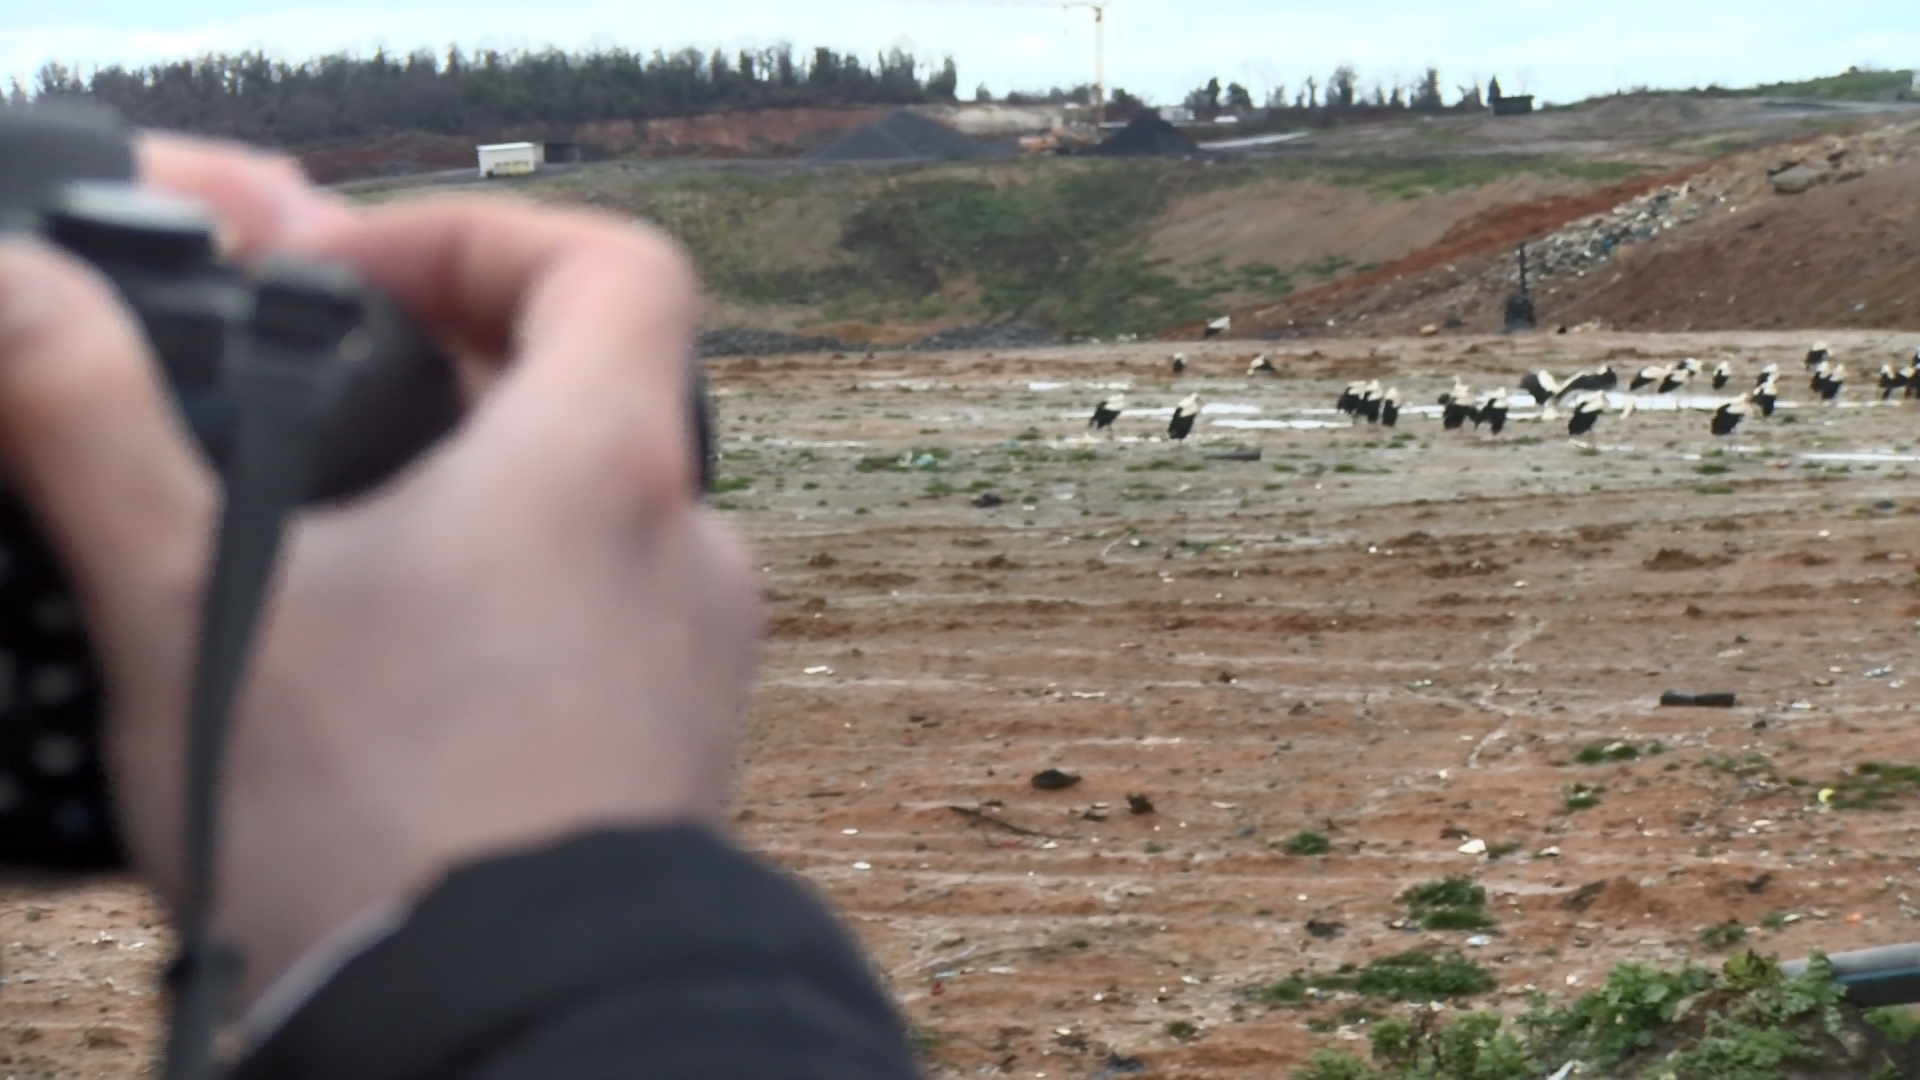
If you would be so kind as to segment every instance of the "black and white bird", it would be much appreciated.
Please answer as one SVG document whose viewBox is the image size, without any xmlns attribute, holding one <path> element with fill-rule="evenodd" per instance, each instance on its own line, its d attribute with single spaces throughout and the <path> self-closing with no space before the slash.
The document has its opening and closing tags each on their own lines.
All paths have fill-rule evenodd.
<svg viewBox="0 0 1920 1080">
<path fill-rule="evenodd" d="M 1125 404 L 1125 394 L 1118 394 L 1100 401 L 1088 423 L 1088 428 L 1110 433 L 1113 425 L 1123 412 Z"/>
<path fill-rule="evenodd" d="M 1670 393 L 1683 389 L 1701 374 L 1702 367 L 1698 360 L 1689 357 L 1678 366 L 1671 370 L 1661 382 L 1657 391 L 1662 394 Z"/>
<path fill-rule="evenodd" d="M 1906 388 L 1903 399 L 1920 399 L 1920 350 L 1917 350 L 1908 370 Z"/>
<path fill-rule="evenodd" d="M 1384 393 L 1380 383 L 1376 380 L 1370 380 L 1362 393 L 1356 418 L 1361 418 L 1372 424 L 1379 423 L 1382 409 Z"/>
<path fill-rule="evenodd" d="M 1777 363 L 1770 363 L 1763 367 L 1756 378 L 1755 385 L 1760 386 L 1777 379 L 1779 367 Z"/>
<path fill-rule="evenodd" d="M 1600 368 L 1580 371 L 1561 384 L 1556 394 L 1556 400 L 1565 398 L 1573 394 L 1611 391 L 1617 388 L 1619 380 L 1618 374 L 1610 364 L 1603 364 Z"/>
<path fill-rule="evenodd" d="M 1588 394 L 1579 399 L 1569 419 L 1568 430 L 1570 438 L 1577 438 L 1592 431 L 1605 407 L 1605 397 L 1598 394 Z"/>
<path fill-rule="evenodd" d="M 1711 383 L 1713 389 L 1718 390 L 1724 389 L 1732 378 L 1732 367 L 1728 361 L 1722 360 L 1715 367 L 1712 372 Z"/>
<path fill-rule="evenodd" d="M 1533 397 L 1536 404 L 1545 405 L 1563 392 L 1563 385 L 1549 372 L 1543 370 L 1530 373 L 1523 377 L 1520 384 L 1521 388 Z"/>
<path fill-rule="evenodd" d="M 1265 353 L 1256 356 L 1250 363 L 1246 373 L 1249 377 L 1258 374 L 1278 375 L 1277 369 Z"/>
<path fill-rule="evenodd" d="M 1721 405 L 1713 414 L 1710 424 L 1711 433 L 1715 436 L 1724 436 L 1731 435 L 1752 408 L 1751 400 L 1754 394 L 1750 393 Z"/>
<path fill-rule="evenodd" d="M 1895 369 L 1891 363 L 1882 365 L 1880 372 L 1878 383 L 1882 393 L 1882 401 L 1890 401 L 1896 391 L 1900 391 L 1908 387 L 1908 375 Z"/>
<path fill-rule="evenodd" d="M 1231 316 L 1222 316 L 1208 322 L 1202 336 L 1209 339 L 1228 332 L 1231 328 Z"/>
<path fill-rule="evenodd" d="M 1356 416 L 1361 405 L 1362 397 L 1367 386 L 1367 382 L 1362 380 L 1349 383 L 1343 390 L 1336 404 L 1337 411 L 1350 417 Z"/>
<path fill-rule="evenodd" d="M 1470 419 L 1477 420 L 1477 410 L 1471 399 L 1463 395 L 1449 394 L 1444 401 L 1442 417 L 1444 430 L 1458 430 Z"/>
<path fill-rule="evenodd" d="M 1814 343 L 1804 359 L 1804 367 L 1810 371 L 1831 358 L 1831 351 L 1827 342 L 1819 341 Z"/>
<path fill-rule="evenodd" d="M 1178 404 L 1171 418 L 1168 430 L 1168 439 L 1184 445 L 1184 441 L 1191 433 L 1201 409 L 1199 395 L 1195 393 L 1189 395 Z"/>
<path fill-rule="evenodd" d="M 1172 373 L 1177 376 L 1183 374 L 1187 367 L 1187 360 L 1184 353 L 1177 352 L 1172 355 L 1170 366 Z"/>
<path fill-rule="evenodd" d="M 1823 360 L 1815 369 L 1810 382 L 1810 389 L 1822 400 L 1830 402 L 1836 401 L 1844 387 L 1845 377 L 1844 364 Z"/>
<path fill-rule="evenodd" d="M 1443 406 L 1448 405 L 1457 400 L 1462 401 L 1470 401 L 1473 395 L 1471 388 L 1457 376 L 1450 390 L 1439 397 L 1437 403 Z"/>
<path fill-rule="evenodd" d="M 1389 388 L 1382 397 L 1380 411 L 1380 423 L 1384 426 L 1390 428 L 1396 427 L 1400 411 L 1400 396 L 1397 388 Z"/>
<path fill-rule="evenodd" d="M 1651 365 L 1642 368 L 1640 372 L 1632 379 L 1629 385 L 1629 392 L 1637 391 L 1649 385 L 1657 386 L 1670 376 L 1675 369 L 1672 365 Z"/>
<path fill-rule="evenodd" d="M 1488 425 L 1495 436 L 1500 435 L 1505 425 L 1509 411 L 1508 394 L 1504 388 L 1497 388 L 1481 400 L 1473 411 L 1472 418 L 1476 431 L 1483 422 Z"/>
<path fill-rule="evenodd" d="M 1776 384 L 1772 378 L 1768 378 L 1750 393 L 1754 406 L 1758 408 L 1763 418 L 1770 418 L 1775 410 L 1778 396 Z"/>
</svg>

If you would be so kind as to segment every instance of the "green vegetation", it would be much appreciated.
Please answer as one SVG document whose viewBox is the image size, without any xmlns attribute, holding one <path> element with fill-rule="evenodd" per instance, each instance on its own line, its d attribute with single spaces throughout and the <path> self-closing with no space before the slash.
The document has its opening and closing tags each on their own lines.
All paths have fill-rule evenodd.
<svg viewBox="0 0 1920 1080">
<path fill-rule="evenodd" d="M 1693 96 L 1752 97 L 1760 96 L 1838 100 L 1887 100 L 1910 88 L 1914 72 L 1910 69 L 1894 71 L 1851 68 L 1842 74 L 1800 81 L 1775 83 L 1740 89 L 1727 89 L 1714 86 L 1686 92 Z"/>
<path fill-rule="evenodd" d="M 958 289 L 975 294 L 979 314 L 991 319 L 1024 319 L 1052 329 L 1101 334 L 1140 333 L 1207 315 L 1204 293 L 1181 283 L 1146 256 L 1141 238 L 1179 185 L 1179 166 L 1128 162 L 1067 169 L 1023 169 L 1017 179 L 1001 183 L 979 176 L 937 175 L 905 180 L 879 191 L 846 220 L 840 246 L 852 257 L 855 278 L 878 299 L 896 301 Z"/>
<path fill-rule="evenodd" d="M 1362 966 L 1344 964 L 1333 973 L 1315 974 L 1297 971 L 1273 983 L 1252 989 L 1247 995 L 1255 1001 L 1271 1005 L 1298 1004 L 1334 991 L 1348 991 L 1373 1000 L 1424 1002 L 1474 996 L 1491 990 L 1495 984 L 1492 974 L 1460 953 L 1419 949 L 1378 958 Z"/>
<path fill-rule="evenodd" d="M 1889 809 L 1903 802 L 1906 798 L 1920 793 L 1920 766 L 1870 762 L 1865 762 L 1855 767 L 1846 775 L 1829 785 L 1833 793 L 1827 803 L 1837 810 Z"/>
<path fill-rule="evenodd" d="M 1601 795 L 1605 790 L 1603 786 L 1575 783 L 1567 788 L 1563 797 L 1564 808 L 1570 812 L 1593 808 L 1599 804 Z"/>
<path fill-rule="evenodd" d="M 1302 830 L 1287 839 L 1282 847 L 1286 854 L 1298 856 L 1314 856 L 1327 854 L 1331 849 L 1330 840 L 1323 834 L 1308 830 Z"/>
<path fill-rule="evenodd" d="M 1426 929 L 1434 931 L 1490 929 L 1498 923 L 1485 912 L 1486 891 L 1464 875 L 1452 875 L 1442 880 L 1413 887 L 1402 893 L 1398 899 L 1408 905 L 1411 919 Z"/>
<path fill-rule="evenodd" d="M 1702 943 L 1710 948 L 1723 951 L 1733 947 L 1746 939 L 1748 932 L 1745 926 L 1733 919 L 1707 927 L 1699 935 Z"/>
<path fill-rule="evenodd" d="M 719 477 L 714 480 L 711 486 L 711 493 L 717 495 L 726 494 L 743 491 L 751 488 L 755 482 L 753 478 L 742 476 Z"/>
<path fill-rule="evenodd" d="M 1773 959 L 1742 951 L 1729 958 L 1717 974 L 1695 966 L 1669 971 L 1631 962 L 1614 969 L 1603 986 L 1560 1008 L 1536 994 L 1524 1014 L 1508 1019 L 1495 1012 L 1456 1013 L 1448 1020 L 1430 1011 L 1379 1020 L 1369 1026 L 1370 1063 L 1343 1052 L 1322 1051 L 1292 1073 L 1294 1080 L 1529 1080 L 1547 1075 L 1568 1061 L 1582 1061 L 1587 1073 L 1639 1080 L 1772 1080 L 1801 1065 L 1794 1075 L 1899 1077 L 1895 1051 L 1920 1033 L 1920 1019 L 1905 1009 L 1860 1010 L 1844 1004 L 1825 958 L 1815 954 L 1805 975 L 1789 979 Z"/>
</svg>

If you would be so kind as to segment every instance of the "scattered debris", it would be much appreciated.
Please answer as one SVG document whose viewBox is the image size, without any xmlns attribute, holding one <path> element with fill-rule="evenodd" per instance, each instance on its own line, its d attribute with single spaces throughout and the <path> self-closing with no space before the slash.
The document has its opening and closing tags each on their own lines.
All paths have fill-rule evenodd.
<svg viewBox="0 0 1920 1080">
<path fill-rule="evenodd" d="M 1049 839 L 1059 839 L 1051 834 L 1018 826 L 977 809 L 955 805 L 951 805 L 947 809 L 980 824 L 990 825 L 1017 835 Z"/>
<path fill-rule="evenodd" d="M 1309 936 L 1322 940 L 1330 940 L 1340 935 L 1345 928 L 1345 924 L 1337 921 L 1326 921 L 1315 919 L 1309 919 L 1306 923 L 1304 929 Z"/>
<path fill-rule="evenodd" d="M 1068 789 L 1082 781 L 1080 776 L 1067 773 L 1055 768 L 1049 768 L 1033 775 L 1030 782 L 1036 790 L 1055 791 Z"/>
<path fill-rule="evenodd" d="M 1728 692 L 1716 692 L 1700 694 L 1691 694 L 1669 691 L 1663 693 L 1660 700 L 1661 707 L 1732 708 L 1737 706 L 1736 694 Z"/>
</svg>

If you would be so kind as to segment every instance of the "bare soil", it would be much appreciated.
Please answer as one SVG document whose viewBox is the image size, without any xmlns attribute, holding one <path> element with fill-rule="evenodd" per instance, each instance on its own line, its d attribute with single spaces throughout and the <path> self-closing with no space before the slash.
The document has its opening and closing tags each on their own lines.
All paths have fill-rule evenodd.
<svg viewBox="0 0 1920 1080">
<path fill-rule="evenodd" d="M 1846 144 L 1829 133 L 1813 134 L 1577 195 L 1513 202 L 1457 223 L 1438 241 L 1372 269 L 1247 313 L 1235 329 L 1256 335 L 1300 331 L 1374 335 L 1413 332 L 1425 325 L 1455 325 L 1470 334 L 1498 330 L 1512 281 L 1513 250 L 1645 193 L 1676 184 L 1706 185 L 1723 194 L 1706 217 L 1618 250 L 1613 258 L 1584 274 L 1536 278 L 1535 302 L 1543 323 L 1574 326 L 1592 321 L 1622 331 L 1734 330 L 1741 328 L 1838 327 L 1920 330 L 1920 246 L 1911 238 L 1920 208 L 1912 194 L 1920 180 L 1920 128 L 1909 123 L 1867 128 L 1880 160 L 1834 170 L 1833 180 L 1798 194 L 1779 193 L 1767 181 L 1768 172 L 1796 159 L 1819 162 L 1828 149 Z"/>
<path fill-rule="evenodd" d="M 1696 356 L 1797 369 L 1804 337 L 1749 333 L 1311 342 L 1275 351 L 1280 378 L 1245 380 L 1246 344 L 1188 346 L 1189 374 L 1171 380 L 1161 346 L 919 356 L 743 358 L 714 362 L 729 512 L 757 542 L 765 568 L 771 635 L 739 777 L 737 837 L 820 887 L 866 945 L 938 1076 L 1094 1077 L 1117 1054 L 1155 1077 L 1274 1078 L 1319 1046 L 1365 1037 L 1331 1005 L 1268 1008 L 1246 992 L 1299 968 L 1324 970 L 1428 944 L 1465 949 L 1500 985 L 1473 1005 L 1511 1007 L 1529 986 L 1563 997 L 1591 987 L 1621 960 L 1714 961 L 1698 931 L 1737 918 L 1762 949 L 1792 956 L 1920 938 L 1920 846 L 1911 796 L 1878 811 L 1824 811 L 1816 793 L 1860 761 L 1920 762 L 1915 663 L 1920 651 L 1920 407 L 1811 404 L 1795 379 L 1777 417 L 1715 441 L 1700 410 L 1605 415 L 1586 450 L 1518 408 L 1504 437 L 1443 432 L 1429 415 L 1408 414 L 1399 429 L 1229 426 L 1231 422 L 1322 423 L 1347 379 L 1380 376 L 1422 406 L 1459 375 L 1483 389 L 1532 369 Z M 165 942 L 138 891 L 104 888 L 0 894 L 0 1075 L 131 1078 L 153 1046 L 156 962 Z M 1452 873 L 1471 874 L 1490 891 L 1491 941 L 1399 928 L 1401 890 Z M 1195 390 L 1212 406 L 1187 447 L 1155 441 L 1175 400 Z M 1658 740 L 1665 752 L 1626 763 L 1577 765 L 1583 746 Z M 1117 439 L 1084 435 L 1094 401 L 1130 386 Z M 1734 709 L 1660 708 L 1666 691 L 1736 693 Z M 1305 828 L 1331 839 L 1326 856 L 1287 856 L 1280 845 Z M 1876 339 L 1836 331 L 1835 349 L 1864 366 Z M 1037 791 L 1029 778 L 1051 767 L 1082 778 L 1062 791 Z M 1573 783 L 1602 788 L 1596 807 L 1566 809 Z M 1471 838 L 1508 852 L 1498 860 L 1457 850 Z M 1258 462 L 1209 457 L 1258 448 Z"/>
</svg>

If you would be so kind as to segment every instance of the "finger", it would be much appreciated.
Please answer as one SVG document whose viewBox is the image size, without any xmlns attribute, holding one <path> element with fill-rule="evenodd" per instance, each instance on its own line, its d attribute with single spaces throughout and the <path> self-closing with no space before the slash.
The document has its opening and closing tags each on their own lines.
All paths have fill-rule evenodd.
<svg viewBox="0 0 1920 1080">
<path fill-rule="evenodd" d="M 25 500 L 64 558 L 69 573 L 99 632 L 128 631 L 159 609 L 176 610 L 178 593 L 200 575 L 215 499 L 214 477 L 196 456 L 132 315 L 96 273 L 63 253 L 30 240 L 0 241 L 0 455 L 12 488 Z"/>
<path fill-rule="evenodd" d="M 345 199 L 311 186 L 295 159 L 225 142 L 168 133 L 141 132 L 135 143 L 140 181 L 148 186 L 204 202 L 221 225 L 224 250 L 242 261 L 251 261 L 269 250 L 306 245 L 315 236 L 350 223 L 353 215 Z"/>
<path fill-rule="evenodd" d="M 693 465 L 685 402 L 698 299 L 691 266 L 682 252 L 659 234 L 608 215 L 538 207 L 513 200 L 465 197 L 383 207 L 327 237 L 316 253 L 345 261 L 442 335 L 493 357 L 518 357 L 474 425 L 501 436 L 489 462 L 502 478 L 521 478 L 531 498 L 568 497 L 584 488 L 609 493 L 615 505 L 631 510 L 634 496 L 689 491 Z"/>
<path fill-rule="evenodd" d="M 697 295 L 690 265 L 677 247 L 657 232 L 620 217 L 595 211 L 551 208 L 515 199 L 481 196 L 445 196 L 366 209 L 348 226 L 313 235 L 302 247 L 307 253 L 343 260 L 434 329 L 457 338 L 464 346 L 503 357 L 515 344 L 515 332 L 539 283 L 573 260 L 618 250 L 648 284 L 627 297 L 629 303 L 659 311 L 691 311 Z"/>
</svg>

